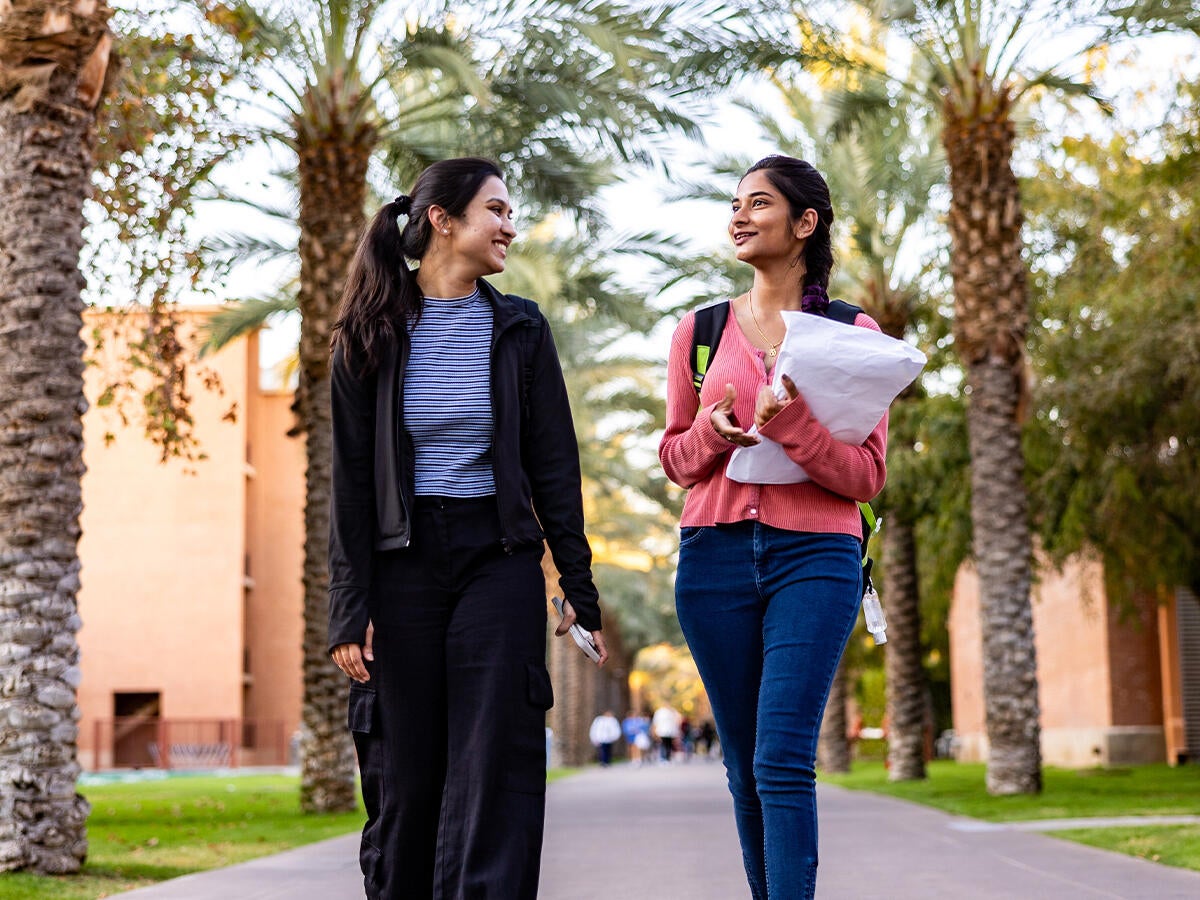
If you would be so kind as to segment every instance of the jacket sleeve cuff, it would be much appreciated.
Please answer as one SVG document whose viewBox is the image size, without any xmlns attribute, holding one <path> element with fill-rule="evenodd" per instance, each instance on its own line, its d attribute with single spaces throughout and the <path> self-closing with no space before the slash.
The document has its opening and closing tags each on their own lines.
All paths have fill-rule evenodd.
<svg viewBox="0 0 1200 900">
<path fill-rule="evenodd" d="M 369 617 L 366 590 L 358 587 L 346 587 L 330 589 L 329 608 L 329 623 L 327 652 L 331 652 L 337 645 L 350 643 L 361 645 L 365 643 Z"/>
<path fill-rule="evenodd" d="M 598 602 L 593 600 L 587 601 L 576 600 L 571 602 L 576 614 L 576 623 L 586 631 L 597 631 L 602 629 L 601 611 Z"/>
</svg>

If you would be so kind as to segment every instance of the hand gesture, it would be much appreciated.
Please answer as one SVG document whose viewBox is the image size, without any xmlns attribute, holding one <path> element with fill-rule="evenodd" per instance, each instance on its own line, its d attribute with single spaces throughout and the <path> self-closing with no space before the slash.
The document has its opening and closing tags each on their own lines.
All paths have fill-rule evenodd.
<svg viewBox="0 0 1200 900">
<path fill-rule="evenodd" d="M 737 446 L 752 446 L 758 444 L 760 440 L 757 436 L 748 434 L 738 424 L 733 409 L 736 398 L 736 392 L 734 387 L 731 383 L 726 385 L 725 397 L 716 405 L 710 417 L 710 422 L 714 430 L 726 441 Z"/>
<path fill-rule="evenodd" d="M 788 375 L 784 374 L 780 378 L 787 395 L 787 401 L 781 401 L 769 384 L 761 387 L 757 397 L 755 412 L 755 422 L 758 428 L 761 428 L 783 409 L 786 404 L 799 395 L 799 390 Z"/>
<path fill-rule="evenodd" d="M 563 599 L 563 617 L 554 632 L 555 636 L 560 637 L 567 634 L 571 627 L 576 621 L 577 616 L 570 602 Z M 597 666 L 603 666 L 609 656 L 605 640 L 601 630 L 590 631 L 591 638 L 600 657 L 596 662 Z"/>
<path fill-rule="evenodd" d="M 366 668 L 364 661 L 373 661 L 373 636 L 374 632 L 373 623 L 369 621 L 364 645 L 360 645 L 351 643 L 339 644 L 332 649 L 331 656 L 336 665 L 349 677 L 358 682 L 364 683 L 370 680 L 370 675 Z"/>
</svg>

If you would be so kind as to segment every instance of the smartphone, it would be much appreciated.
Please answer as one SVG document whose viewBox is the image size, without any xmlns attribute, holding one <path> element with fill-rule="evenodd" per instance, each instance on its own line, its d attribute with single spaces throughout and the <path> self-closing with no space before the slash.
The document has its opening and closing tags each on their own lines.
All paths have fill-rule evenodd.
<svg viewBox="0 0 1200 900">
<path fill-rule="evenodd" d="M 573 624 L 568 632 L 582 652 L 591 660 L 598 663 L 600 659 L 600 654 L 590 633 L 577 624 Z M 562 597 L 553 597 L 551 601 L 561 618 L 564 614 L 564 602 Z"/>
</svg>

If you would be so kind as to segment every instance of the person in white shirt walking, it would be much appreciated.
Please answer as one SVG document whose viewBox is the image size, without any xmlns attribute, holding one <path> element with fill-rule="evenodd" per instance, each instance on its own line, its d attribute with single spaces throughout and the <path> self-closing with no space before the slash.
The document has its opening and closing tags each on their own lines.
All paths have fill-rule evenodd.
<svg viewBox="0 0 1200 900">
<path fill-rule="evenodd" d="M 681 729 L 681 714 L 667 703 L 657 709 L 653 715 L 651 724 L 653 733 L 659 742 L 661 762 L 670 762 L 672 758 Z"/>
<path fill-rule="evenodd" d="M 589 741 L 597 748 L 600 765 L 605 767 L 611 764 L 613 746 L 622 736 L 621 725 L 611 710 L 606 710 L 601 714 L 595 717 L 591 724 L 589 732 Z"/>
</svg>

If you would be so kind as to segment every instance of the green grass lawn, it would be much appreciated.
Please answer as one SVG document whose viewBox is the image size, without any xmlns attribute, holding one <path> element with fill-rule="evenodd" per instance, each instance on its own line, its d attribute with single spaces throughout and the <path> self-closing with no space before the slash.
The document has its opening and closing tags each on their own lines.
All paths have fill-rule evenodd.
<svg viewBox="0 0 1200 900">
<path fill-rule="evenodd" d="M 297 778 L 285 776 L 193 776 L 126 784 L 97 785 L 81 789 L 93 806 L 88 824 L 89 856 L 81 875 L 51 879 L 23 874 L 2 875 L 4 900 L 91 900 L 196 871 L 225 866 L 360 829 L 365 813 L 312 816 L 300 814 Z"/>
<path fill-rule="evenodd" d="M 311 816 L 299 812 L 298 777 L 248 775 L 244 776 L 185 776 L 134 783 L 89 786 L 81 789 L 93 806 L 88 824 L 89 856 L 83 871 L 75 876 L 50 878 L 17 873 L 0 874 L 0 896 L 7 900 L 94 900 L 181 875 L 233 864 L 361 829 L 365 815 L 362 811 L 346 814 Z M 550 781 L 569 774 L 571 770 L 553 770 Z"/>
<path fill-rule="evenodd" d="M 1200 871 L 1200 826 L 1155 826 L 1153 827 L 1093 829 L 1077 829 L 1053 832 L 1051 836 L 1064 838 L 1102 849 L 1113 850 L 1168 865 Z"/>
<path fill-rule="evenodd" d="M 889 783 L 882 762 L 856 762 L 848 775 L 820 774 L 821 780 L 853 789 L 869 790 L 928 805 L 948 812 L 994 822 L 1101 816 L 1157 815 L 1200 815 L 1200 766 L 1147 765 L 1122 768 L 1074 770 L 1045 767 L 1043 794 L 1036 796 L 991 797 L 985 790 L 985 765 L 936 760 L 929 767 L 929 777 L 923 782 Z M 1115 850 L 1171 865 L 1200 870 L 1200 826 L 1147 826 L 1134 828 L 1094 828 L 1057 831 L 1050 834 L 1104 849 Z"/>
</svg>

